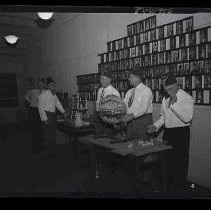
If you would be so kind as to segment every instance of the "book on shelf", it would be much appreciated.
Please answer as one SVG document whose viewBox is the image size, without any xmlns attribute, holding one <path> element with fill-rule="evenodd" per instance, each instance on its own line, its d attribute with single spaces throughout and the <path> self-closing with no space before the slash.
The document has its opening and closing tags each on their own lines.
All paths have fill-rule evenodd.
<svg viewBox="0 0 211 210">
<path fill-rule="evenodd" d="M 192 79 L 192 88 L 195 89 L 199 89 L 203 88 L 202 75 L 196 75 L 198 76 L 193 76 Z"/>
<path fill-rule="evenodd" d="M 180 88 L 183 89 L 185 88 L 185 77 L 177 77 L 177 82 Z"/>
<path fill-rule="evenodd" d="M 207 42 L 207 28 L 204 28 L 199 30 L 199 35 L 200 37 L 199 40 L 200 38 L 199 43 L 203 43 Z"/>
<path fill-rule="evenodd" d="M 203 90 L 203 104 L 211 104 L 211 99 L 210 94 L 211 96 L 210 91 L 211 90 Z"/>
<path fill-rule="evenodd" d="M 211 75 L 204 75 L 204 88 L 211 88 Z"/>
<path fill-rule="evenodd" d="M 184 89 L 192 89 L 192 76 L 186 76 L 185 78 L 184 85 Z"/>
<path fill-rule="evenodd" d="M 196 104 L 203 104 L 203 90 L 196 90 Z"/>
</svg>

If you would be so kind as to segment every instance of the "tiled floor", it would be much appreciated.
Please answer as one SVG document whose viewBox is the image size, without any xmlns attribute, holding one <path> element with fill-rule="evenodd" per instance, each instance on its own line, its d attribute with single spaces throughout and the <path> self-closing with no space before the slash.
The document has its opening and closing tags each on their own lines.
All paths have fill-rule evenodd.
<svg viewBox="0 0 211 210">
<path fill-rule="evenodd" d="M 30 153 L 30 139 L 28 135 L 21 133 L 12 138 L 9 138 L 5 141 L 0 141 L 0 195 L 9 195 L 13 194 L 23 196 L 52 196 L 67 196 L 71 196 L 71 193 L 77 193 L 77 195 L 83 195 L 84 192 L 91 196 L 90 174 L 90 164 L 87 155 L 81 151 L 77 160 L 73 156 L 71 143 L 58 145 L 55 158 L 49 159 L 43 162 L 42 155 L 39 154 L 35 155 Z M 130 177 L 124 173 L 118 170 L 117 170 L 112 173 L 102 176 L 97 180 L 95 190 L 99 193 L 105 193 L 108 197 L 120 194 L 121 193 L 128 195 L 133 195 Z M 210 193 L 210 191 L 197 187 L 198 192 Z"/>
</svg>

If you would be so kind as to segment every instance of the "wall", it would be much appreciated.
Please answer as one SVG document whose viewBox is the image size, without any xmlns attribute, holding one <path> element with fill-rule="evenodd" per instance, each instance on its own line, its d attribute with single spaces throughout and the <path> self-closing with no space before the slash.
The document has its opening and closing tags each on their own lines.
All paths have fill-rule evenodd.
<svg viewBox="0 0 211 210">
<path fill-rule="evenodd" d="M 97 72 L 97 62 L 98 64 L 97 54 L 107 50 L 106 42 L 126 36 L 127 32 L 126 27 L 129 24 L 151 15 L 143 14 L 95 14 L 80 14 L 55 14 L 55 21 L 50 28 L 40 31 L 41 36 L 39 40 L 39 45 L 34 48 L 34 55 L 37 56 L 33 62 L 36 66 L 41 76 L 46 76 L 50 75 L 54 77 L 57 83 L 57 88 L 60 89 L 67 90 L 71 95 L 77 91 L 76 80 L 77 75 Z M 189 174 L 189 180 L 210 188 L 211 188 L 211 156 L 209 152 L 211 149 L 211 143 L 209 139 L 209 125 L 211 116 L 210 107 L 196 106 L 194 118 L 191 130 L 190 161 Z M 159 14 L 157 17 L 157 25 L 161 25 L 181 19 L 191 15 L 189 14 Z M 197 13 L 199 14 L 194 14 L 194 29 L 202 26 L 211 25 L 211 14 Z M 154 119 L 159 118 L 160 109 L 160 105 L 154 105 Z M 31 65 L 32 69 L 36 69 L 34 65 Z M 34 47 L 38 43 L 32 43 Z"/>
</svg>

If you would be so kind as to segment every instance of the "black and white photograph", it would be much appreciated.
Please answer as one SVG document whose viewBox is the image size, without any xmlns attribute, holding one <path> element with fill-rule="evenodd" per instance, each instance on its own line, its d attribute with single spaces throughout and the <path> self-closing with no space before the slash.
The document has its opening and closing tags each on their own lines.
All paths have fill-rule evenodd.
<svg viewBox="0 0 211 210">
<path fill-rule="evenodd" d="M 1 152 L 0 193 L 2 197 L 46 196 L 51 197 L 99 197 L 140 197 L 169 198 L 169 195 L 179 199 L 185 195 L 189 198 L 197 198 L 201 196 L 211 197 L 211 143 L 210 139 L 211 73 L 210 40 L 207 29 L 211 27 L 211 10 L 200 8 L 159 8 L 131 7 L 102 7 L 82 6 L 56 6 L 46 7 L 10 5 L 1 6 L 0 19 L 1 30 L 0 37 L 0 148 Z"/>
</svg>

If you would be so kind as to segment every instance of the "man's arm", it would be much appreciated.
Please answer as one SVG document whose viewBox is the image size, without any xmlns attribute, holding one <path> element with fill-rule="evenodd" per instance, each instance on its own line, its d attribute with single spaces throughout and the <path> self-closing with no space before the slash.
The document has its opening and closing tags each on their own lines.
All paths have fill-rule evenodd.
<svg viewBox="0 0 211 210">
<path fill-rule="evenodd" d="M 63 114 L 65 111 L 62 106 L 57 96 L 56 97 L 56 106 L 61 113 Z"/>
<path fill-rule="evenodd" d="M 187 98 L 184 98 L 180 101 L 177 102 L 170 106 L 171 111 L 173 111 L 178 118 L 185 123 L 189 123 L 192 119 L 193 115 L 193 108 L 194 104 L 192 98 L 191 98 L 185 97 Z"/>
<path fill-rule="evenodd" d="M 40 95 L 38 101 L 38 108 L 41 120 L 42 121 L 47 121 L 48 119 L 44 109 L 45 101 L 45 97 L 42 95 Z"/>
</svg>

